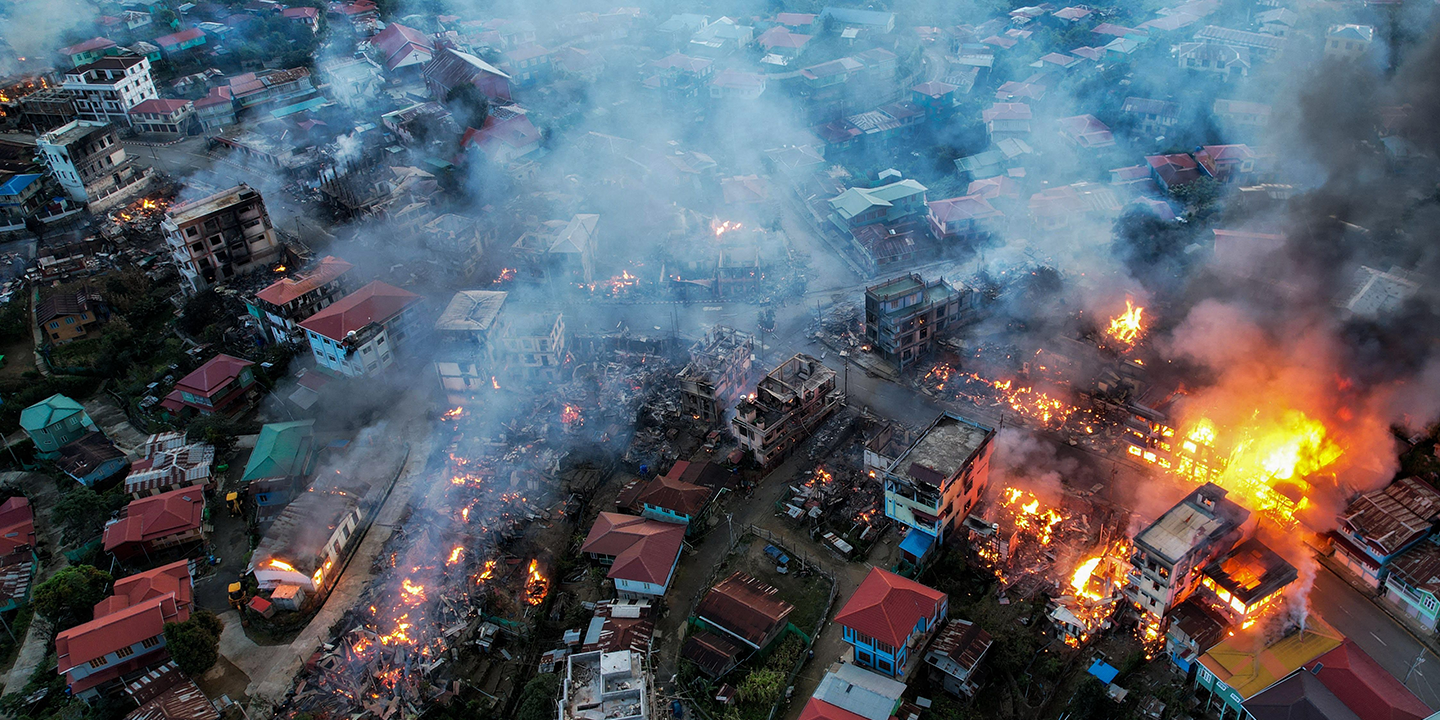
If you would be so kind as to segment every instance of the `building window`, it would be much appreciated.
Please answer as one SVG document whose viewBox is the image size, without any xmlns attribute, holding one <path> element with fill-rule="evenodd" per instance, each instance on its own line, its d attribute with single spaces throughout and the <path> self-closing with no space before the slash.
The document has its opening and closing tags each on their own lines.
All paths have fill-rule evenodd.
<svg viewBox="0 0 1440 720">
<path fill-rule="evenodd" d="M 142 648 L 152 648 L 160 644 L 160 641 L 158 637 L 150 637 L 142 640 Z"/>
<path fill-rule="evenodd" d="M 108 659 L 105 657 L 101 657 L 93 660 L 89 662 L 89 666 L 93 669 L 94 668 L 100 668 L 108 664 Z"/>
<path fill-rule="evenodd" d="M 120 648 L 116 651 L 117 658 L 124 658 L 134 654 L 134 651 L 133 647 L 128 646 Z"/>
</svg>

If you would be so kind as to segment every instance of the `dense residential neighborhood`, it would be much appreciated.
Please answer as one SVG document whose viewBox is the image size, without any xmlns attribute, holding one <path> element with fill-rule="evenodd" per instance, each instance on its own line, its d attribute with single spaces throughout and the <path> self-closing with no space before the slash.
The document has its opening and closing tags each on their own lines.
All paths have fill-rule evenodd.
<svg viewBox="0 0 1440 720">
<path fill-rule="evenodd" d="M 1413 720 L 1440 717 L 1440 296 L 1435 295 L 1440 96 L 1440 8 L 1424 1 L 1195 0 L 1074 5 L 974 2 L 484 3 L 454 0 L 16 0 L 0 5 L 0 595 L 0 715 L 25 720 L 650 720 L 1182 720 Z"/>
</svg>

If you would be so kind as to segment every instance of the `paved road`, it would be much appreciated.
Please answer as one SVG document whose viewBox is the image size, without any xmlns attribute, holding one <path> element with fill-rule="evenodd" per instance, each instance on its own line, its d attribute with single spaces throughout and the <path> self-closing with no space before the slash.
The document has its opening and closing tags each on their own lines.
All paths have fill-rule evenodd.
<svg viewBox="0 0 1440 720">
<path fill-rule="evenodd" d="M 1352 640 L 1395 677 L 1404 681 L 1412 664 L 1423 653 L 1424 661 L 1409 674 L 1408 688 L 1433 709 L 1440 708 L 1440 658 L 1420 644 L 1406 629 L 1375 605 L 1374 601 L 1359 592 L 1324 566 L 1319 566 L 1310 597 L 1311 608 L 1328 623 Z"/>
</svg>

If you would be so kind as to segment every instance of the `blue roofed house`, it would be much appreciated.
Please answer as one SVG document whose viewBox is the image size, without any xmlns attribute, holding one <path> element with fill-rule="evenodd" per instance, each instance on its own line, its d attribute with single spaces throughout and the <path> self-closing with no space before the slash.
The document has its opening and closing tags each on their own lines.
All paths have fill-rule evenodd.
<svg viewBox="0 0 1440 720">
<path fill-rule="evenodd" d="M 47 191 L 47 183 L 44 175 L 37 173 L 12 174 L 0 172 L 0 230 L 17 229 L 24 226 L 26 219 L 36 217 L 44 217 L 69 209 L 68 199 L 59 193 Z"/>
<path fill-rule="evenodd" d="M 267 424 L 262 427 L 242 477 L 242 482 L 256 506 L 256 522 L 263 527 L 273 521 L 296 496 L 304 490 L 306 479 L 314 469 L 318 449 L 315 442 L 314 419 Z"/>
<path fill-rule="evenodd" d="M 59 448 L 78 439 L 91 432 L 99 429 L 80 403 L 63 395 L 55 394 L 23 410 L 20 417 L 20 426 L 35 443 L 38 457 L 47 458 L 57 457 Z"/>
<path fill-rule="evenodd" d="M 800 720 L 888 720 L 899 715 L 902 696 L 906 688 L 904 683 L 867 672 L 853 665 L 843 664 L 827 673 L 801 712 Z"/>
<path fill-rule="evenodd" d="M 1371 588 L 1379 589 L 1387 574 L 1391 561 L 1432 535 L 1440 518 L 1440 493 L 1420 478 L 1409 477 L 1396 480 L 1387 487 L 1362 494 L 1353 501 L 1339 517 L 1339 526 L 1330 533 L 1335 559 Z"/>
<path fill-rule="evenodd" d="M 835 617 L 835 622 L 842 626 L 842 638 L 853 647 L 854 663 L 887 677 L 903 678 L 913 668 L 912 661 L 919 657 L 928 639 L 946 619 L 948 608 L 948 595 L 903 577 L 878 568 L 873 568 Z"/>
</svg>

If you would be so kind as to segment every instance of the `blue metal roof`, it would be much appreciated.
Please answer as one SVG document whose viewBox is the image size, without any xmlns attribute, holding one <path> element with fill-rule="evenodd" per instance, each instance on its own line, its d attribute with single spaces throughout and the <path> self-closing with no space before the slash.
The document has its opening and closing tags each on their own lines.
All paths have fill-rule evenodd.
<svg viewBox="0 0 1440 720">
<path fill-rule="evenodd" d="M 934 542 L 934 536 L 917 529 L 912 528 L 901 543 L 900 548 L 904 552 L 917 558 L 923 558 L 930 549 Z"/>
<path fill-rule="evenodd" d="M 1118 669 L 1100 660 L 1096 660 L 1087 671 L 1089 673 L 1108 685 L 1113 682 L 1118 674 Z"/>
<path fill-rule="evenodd" d="M 2 184 L 0 184 L 0 195 L 17 195 L 43 176 L 39 174 L 18 174 L 12 176 Z"/>
</svg>

